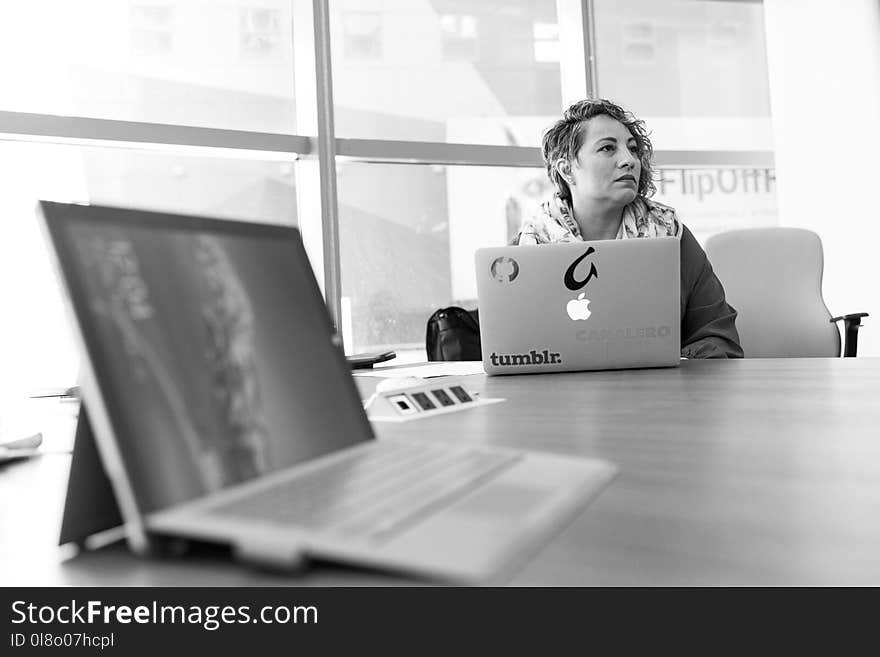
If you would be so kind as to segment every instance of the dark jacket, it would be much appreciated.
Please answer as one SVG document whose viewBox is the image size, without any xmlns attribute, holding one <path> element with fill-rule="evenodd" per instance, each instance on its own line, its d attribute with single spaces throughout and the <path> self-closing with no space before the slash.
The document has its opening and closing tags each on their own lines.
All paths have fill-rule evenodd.
<svg viewBox="0 0 880 657">
<path fill-rule="evenodd" d="M 683 226 L 681 241 L 680 279 L 681 287 L 681 356 L 689 358 L 742 358 L 743 354 L 735 324 L 736 310 L 727 303 L 722 285 L 715 274 L 702 248 L 687 227 Z"/>
</svg>

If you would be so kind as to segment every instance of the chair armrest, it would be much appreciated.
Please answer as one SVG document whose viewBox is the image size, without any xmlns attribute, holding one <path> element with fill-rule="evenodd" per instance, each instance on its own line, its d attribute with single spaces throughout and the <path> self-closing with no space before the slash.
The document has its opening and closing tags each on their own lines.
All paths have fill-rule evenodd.
<svg viewBox="0 0 880 657">
<path fill-rule="evenodd" d="M 843 357 L 855 357 L 857 354 L 857 349 L 858 331 L 861 326 L 861 318 L 869 316 L 869 313 L 855 313 L 832 318 L 828 321 L 835 323 L 842 320 L 844 323 L 844 332 L 845 336 Z"/>
</svg>

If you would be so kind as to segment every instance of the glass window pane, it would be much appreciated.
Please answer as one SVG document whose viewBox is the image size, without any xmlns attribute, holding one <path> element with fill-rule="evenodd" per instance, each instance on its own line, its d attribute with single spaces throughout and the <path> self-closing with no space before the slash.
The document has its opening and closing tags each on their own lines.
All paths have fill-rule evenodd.
<svg viewBox="0 0 880 657">
<path fill-rule="evenodd" d="M 460 0 L 330 0 L 336 131 L 339 137 L 537 146 L 541 131 L 561 110 L 561 99 L 558 26 L 556 0 L 494 0 L 487 2 L 464 2 Z"/>
<path fill-rule="evenodd" d="M 242 160 L 109 148 L 103 149 L 83 148 L 79 150 L 77 173 L 82 180 L 85 200 L 96 203 L 196 214 L 222 218 L 275 223 L 296 224 L 297 202 L 295 187 L 296 162 L 290 161 Z"/>
<path fill-rule="evenodd" d="M 657 170 L 656 181 L 657 193 L 653 199 L 676 208 L 678 216 L 701 243 L 712 234 L 733 229 L 778 226 L 776 183 L 774 170 L 765 168 L 745 168 L 723 167 L 699 169 L 665 168 Z"/>
<path fill-rule="evenodd" d="M 117 148 L 88 148 L 29 143 L 0 142 L 0 175 L 4 181 L 2 235 L 0 242 L 0 298 L 13 321 L 0 322 L 0 357 L 4 375 L 0 380 L 0 398 L 10 394 L 21 395 L 38 388 L 70 386 L 76 384 L 78 360 L 62 303 L 62 298 L 33 209 L 38 199 L 97 203 L 280 223 L 296 223 L 295 162 L 251 161 L 146 152 Z"/>
<path fill-rule="evenodd" d="M 473 258 L 476 248 L 506 244 L 516 234 L 525 214 L 530 214 L 550 190 L 544 170 L 533 169 L 344 163 L 338 167 L 343 308 L 343 331 L 349 351 L 365 351 L 380 347 L 424 350 L 426 319 L 437 309 L 452 303 L 470 308 L 477 306 Z M 407 190 L 405 195 L 390 192 L 400 189 Z"/>
<path fill-rule="evenodd" d="M 601 96 L 618 102 L 646 121 L 653 132 L 654 147 L 659 150 L 772 150 L 772 145 L 763 7 L 762 3 L 682 0 L 596 0 L 594 4 L 598 89 Z"/>
<path fill-rule="evenodd" d="M 15 9 L 0 21 L 0 58 L 5 64 L 0 69 L 0 110 L 29 112 L 296 134 L 292 32 L 292 0 L 230 0 L 221 3 L 210 0 L 29 0 L 14 3 Z"/>
</svg>

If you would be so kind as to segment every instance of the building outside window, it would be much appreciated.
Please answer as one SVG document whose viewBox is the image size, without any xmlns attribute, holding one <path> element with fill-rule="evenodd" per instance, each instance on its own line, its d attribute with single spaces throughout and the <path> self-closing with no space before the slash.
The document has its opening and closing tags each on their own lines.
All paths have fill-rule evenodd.
<svg viewBox="0 0 880 657">
<path fill-rule="evenodd" d="M 281 25 L 281 13 L 278 9 L 264 8 L 248 8 L 240 9 L 240 46 L 242 55 L 246 57 L 272 57 L 280 54 L 282 34 Z"/>
<path fill-rule="evenodd" d="M 346 58 L 357 61 L 364 61 L 381 60 L 383 53 L 382 17 L 380 13 L 374 12 L 346 12 L 343 16 L 343 35 Z"/>
<path fill-rule="evenodd" d="M 479 56 L 478 49 L 477 26 L 476 16 L 471 15 L 445 14 L 440 16 L 440 23 L 442 38 L 443 60 L 459 60 L 476 61 Z"/>
<path fill-rule="evenodd" d="M 148 55 L 166 55 L 172 53 L 174 40 L 174 7 L 169 5 L 153 4 L 132 4 L 131 9 L 131 46 L 133 54 Z"/>
<path fill-rule="evenodd" d="M 559 36 L 559 28 L 558 24 L 550 23 L 536 22 L 533 27 L 534 41 L 534 55 L 535 61 L 549 63 L 559 62 L 561 56 Z"/>
</svg>

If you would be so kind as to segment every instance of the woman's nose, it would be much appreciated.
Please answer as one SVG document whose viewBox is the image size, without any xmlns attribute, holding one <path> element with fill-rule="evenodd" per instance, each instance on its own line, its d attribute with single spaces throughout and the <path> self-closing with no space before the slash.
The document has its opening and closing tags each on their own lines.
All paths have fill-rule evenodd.
<svg viewBox="0 0 880 657">
<path fill-rule="evenodd" d="M 619 161 L 619 166 L 622 168 L 634 168 L 638 160 L 635 156 L 629 149 L 625 149 L 622 154 Z"/>
</svg>

